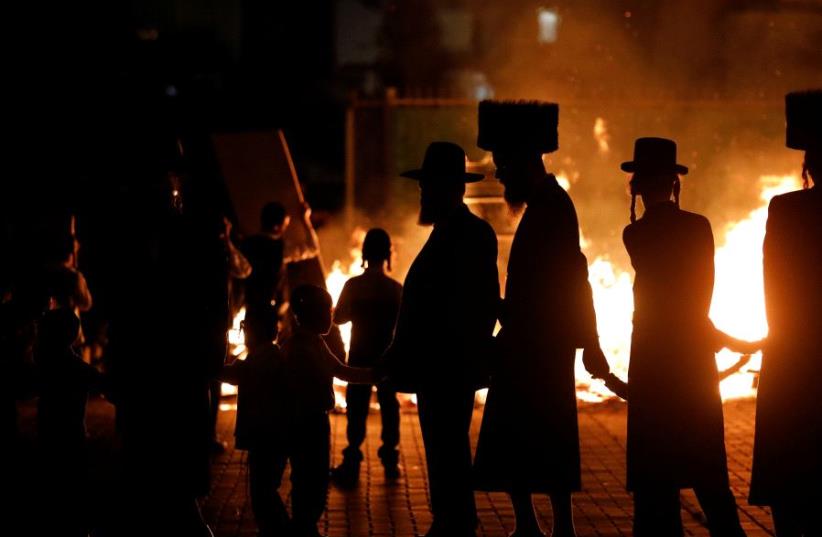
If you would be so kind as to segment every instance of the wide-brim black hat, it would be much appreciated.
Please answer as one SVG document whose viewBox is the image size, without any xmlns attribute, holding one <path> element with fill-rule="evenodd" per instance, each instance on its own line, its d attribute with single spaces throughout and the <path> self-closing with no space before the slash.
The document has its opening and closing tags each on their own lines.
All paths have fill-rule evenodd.
<svg viewBox="0 0 822 537">
<path fill-rule="evenodd" d="M 402 172 L 401 176 L 417 180 L 426 179 L 452 180 L 467 183 L 480 181 L 484 178 L 483 174 L 466 172 L 466 155 L 463 149 L 457 144 L 439 141 L 431 143 L 427 148 L 421 168 Z"/>
<path fill-rule="evenodd" d="M 622 170 L 629 173 L 668 173 L 672 172 L 683 175 L 688 173 L 688 168 L 681 164 L 677 163 L 677 149 L 676 144 L 673 140 L 654 137 L 644 137 L 636 139 L 634 147 L 634 157 L 632 161 L 623 162 L 620 166 Z"/>
<path fill-rule="evenodd" d="M 535 101 L 500 101 L 486 100 L 479 103 L 477 146 L 491 152 L 502 150 L 535 151 L 542 154 L 556 151 L 558 147 L 558 123 L 559 105 L 554 103 Z"/>
<path fill-rule="evenodd" d="M 786 128 L 786 146 L 793 149 L 806 150 L 813 148 L 822 148 L 822 89 L 788 93 L 785 98 Z"/>
</svg>

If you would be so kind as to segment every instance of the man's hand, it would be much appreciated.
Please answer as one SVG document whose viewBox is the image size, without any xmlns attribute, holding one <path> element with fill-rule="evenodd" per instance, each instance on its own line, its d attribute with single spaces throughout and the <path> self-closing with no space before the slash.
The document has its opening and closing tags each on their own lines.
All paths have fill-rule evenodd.
<svg viewBox="0 0 822 537">
<path fill-rule="evenodd" d="M 623 381 L 610 372 L 605 379 L 605 383 L 606 387 L 619 397 L 627 401 L 628 399 L 628 385 Z"/>
<path fill-rule="evenodd" d="M 610 369 L 606 358 L 599 345 L 595 344 L 584 349 L 583 354 L 583 363 L 587 371 L 595 378 L 605 379 L 609 375 Z"/>
</svg>

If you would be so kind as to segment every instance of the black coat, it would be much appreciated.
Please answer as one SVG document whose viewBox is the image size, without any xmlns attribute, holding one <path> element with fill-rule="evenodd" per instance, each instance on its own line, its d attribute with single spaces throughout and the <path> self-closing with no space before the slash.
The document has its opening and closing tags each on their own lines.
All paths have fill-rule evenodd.
<svg viewBox="0 0 822 537">
<path fill-rule="evenodd" d="M 574 367 L 575 350 L 597 341 L 596 321 L 585 256 L 581 252 L 577 217 L 572 201 L 553 176 L 547 176 L 536 195 L 529 202 L 515 235 L 509 260 L 500 341 L 501 358 L 494 370 L 484 413 L 475 462 L 476 487 L 483 490 L 509 490 L 514 485 L 536 492 L 569 491 L 580 489 L 580 465 Z"/>
<path fill-rule="evenodd" d="M 680 210 L 672 202 L 649 208 L 640 220 L 626 227 L 623 238 L 636 274 L 634 286 L 635 311 L 629 370 L 627 460 L 629 490 L 657 487 L 693 488 L 697 486 L 726 487 L 728 483 L 724 437 L 723 414 L 715 356 L 716 332 L 708 316 L 714 287 L 714 243 L 710 223 L 702 216 Z"/>
<path fill-rule="evenodd" d="M 810 497 L 822 481 L 822 404 L 819 394 L 819 382 L 822 377 L 822 258 L 822 190 L 817 186 L 809 190 L 794 192 L 773 198 L 770 205 L 764 248 L 764 274 L 766 309 L 769 326 L 769 338 L 764 353 L 757 400 L 755 440 L 750 499 L 752 503 L 770 505 L 787 495 Z"/>
<path fill-rule="evenodd" d="M 496 234 L 488 223 L 471 213 L 466 205 L 459 205 L 446 221 L 436 224 L 430 236 L 411 266 L 405 280 L 394 339 L 387 353 L 390 384 L 400 391 L 417 392 L 421 390 L 473 386 L 480 382 L 484 359 L 491 343 L 499 305 L 499 289 Z"/>
</svg>

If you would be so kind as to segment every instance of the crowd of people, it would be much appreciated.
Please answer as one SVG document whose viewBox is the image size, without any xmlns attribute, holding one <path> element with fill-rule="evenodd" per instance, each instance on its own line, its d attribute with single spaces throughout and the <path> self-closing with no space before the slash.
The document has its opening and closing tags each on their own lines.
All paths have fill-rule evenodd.
<svg viewBox="0 0 822 537">
<path fill-rule="evenodd" d="M 708 219 L 680 208 L 680 180 L 689 170 L 677 161 L 675 141 L 651 136 L 635 140 L 633 159 L 620 167 L 630 175 L 630 221 L 622 236 L 635 271 L 633 336 L 627 382 L 613 374 L 599 343 L 596 316 L 574 203 L 545 166 L 543 155 L 557 150 L 559 106 L 553 103 L 484 101 L 479 105 L 478 147 L 491 152 L 507 205 L 521 218 L 511 247 L 503 298 L 500 293 L 496 235 L 489 224 L 471 212 L 463 201 L 466 183 L 482 180 L 482 174 L 466 173 L 464 149 L 450 142 L 431 142 L 420 168 L 401 174 L 420 185 L 419 223 L 433 228 L 402 284 L 390 278 L 392 243 L 384 229 L 370 229 L 363 244 L 363 274 L 347 281 L 335 309 L 327 291 L 317 285 L 287 285 L 283 234 L 290 221 L 284 206 L 272 201 L 262 209 L 260 233 L 234 245 L 229 219 L 188 200 L 178 181 L 170 180 L 173 201 L 135 244 L 124 236 L 131 253 L 145 253 L 146 264 L 131 268 L 129 297 L 112 307 L 106 360 L 100 366 L 83 353 L 80 314 L 92 307 L 91 293 L 76 264 L 78 249 L 72 218 L 48 245 L 41 269 L 3 295 L 3 352 L 18 387 L 28 378 L 10 357 L 34 356 L 41 457 L 49 479 L 46 524 L 52 535 L 87 535 L 82 503 L 85 404 L 88 393 L 101 392 L 116 406 L 122 466 L 122 534 L 209 535 L 196 500 L 209 492 L 209 453 L 215 446 L 214 428 L 220 381 L 238 385 L 236 448 L 246 450 L 251 500 L 260 536 L 317 536 L 330 480 L 347 489 L 358 484 L 371 390 L 375 385 L 382 418 L 382 445 L 378 452 L 388 480 L 400 479 L 398 392 L 416 393 L 425 451 L 433 522 L 427 536 L 471 537 L 477 534 L 476 490 L 509 493 L 516 518 L 515 537 L 543 536 L 532 502 L 533 494 L 548 494 L 553 508 L 553 537 L 574 537 L 572 494 L 582 488 L 574 370 L 575 353 L 582 348 L 584 367 L 628 403 L 627 485 L 635 500 L 633 534 L 638 537 L 682 536 L 679 490 L 694 489 L 713 537 L 745 536 L 729 481 L 715 352 L 724 347 L 744 354 L 764 350 L 757 406 L 750 503 L 771 507 L 777 537 L 821 536 L 822 412 L 814 387 L 822 375 L 822 288 L 818 282 L 822 256 L 822 90 L 787 95 L 787 147 L 804 151 L 805 189 L 777 197 L 771 202 L 764 246 L 765 291 L 770 332 L 766 341 L 738 341 L 714 327 L 708 315 L 714 284 L 714 239 Z M 329 412 L 334 408 L 333 378 L 347 380 L 347 445 L 340 465 L 331 469 Z M 247 359 L 226 362 L 226 339 L 233 282 L 243 281 Z M 351 349 L 346 362 L 323 339 L 334 324 L 352 323 Z M 489 388 L 475 454 L 468 439 L 476 389 Z M 145 304 L 163 296 L 163 311 L 152 310 L 155 345 L 145 344 Z M 290 512 L 278 491 L 288 463 L 292 483 Z M 5 427 L 13 431 L 18 391 L 4 403 Z M 147 381 L 166 396 L 159 400 L 146 391 Z M 162 456 L 153 443 L 163 439 Z M 645 209 L 638 218 L 637 198 Z"/>
</svg>

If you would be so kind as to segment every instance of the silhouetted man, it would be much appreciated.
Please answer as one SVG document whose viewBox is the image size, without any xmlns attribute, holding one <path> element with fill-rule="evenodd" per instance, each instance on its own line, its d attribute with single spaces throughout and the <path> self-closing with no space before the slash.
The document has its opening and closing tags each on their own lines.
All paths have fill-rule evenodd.
<svg viewBox="0 0 822 537">
<path fill-rule="evenodd" d="M 276 311 L 283 302 L 284 233 L 291 220 L 283 205 L 277 202 L 269 202 L 262 208 L 260 216 L 261 232 L 244 240 L 241 246 L 242 252 L 252 266 L 252 271 L 245 281 L 246 318 L 259 316 L 270 319 L 270 310 Z"/>
<path fill-rule="evenodd" d="M 124 534 L 144 535 L 148 529 L 169 535 L 211 535 L 201 516 L 196 499 L 209 493 L 210 447 L 209 383 L 221 370 L 226 352 L 226 331 L 229 323 L 227 290 L 228 266 L 222 233 L 224 228 L 221 192 L 200 175 L 195 182 L 172 171 L 166 175 L 146 174 L 123 199 L 118 211 L 118 240 L 110 244 L 112 269 L 121 276 L 109 293 L 111 312 L 109 359 L 123 449 L 124 481 L 128 489 L 122 517 Z M 146 386 L 152 387 L 146 398 Z"/>
<path fill-rule="evenodd" d="M 379 227 L 368 231 L 363 242 L 362 254 L 365 270 L 363 274 L 350 279 L 345 283 L 334 312 L 334 323 L 341 324 L 351 322 L 351 347 L 348 358 L 348 364 L 355 367 L 373 367 L 392 341 L 402 293 L 402 286 L 385 272 L 391 268 L 392 245 L 388 233 Z M 347 446 L 343 452 L 343 462 L 331 472 L 338 485 L 348 487 L 355 485 L 359 478 L 359 470 L 363 455 L 360 449 L 366 434 L 366 426 L 372 391 L 372 385 L 347 385 L 346 394 Z M 395 479 L 400 475 L 398 466 L 400 431 L 400 411 L 396 392 L 383 382 L 376 387 L 382 422 L 381 438 L 383 443 L 378 452 L 387 479 Z"/>
<path fill-rule="evenodd" d="M 717 330 L 708 317 L 714 285 L 714 242 L 710 223 L 705 217 L 679 209 L 680 176 L 688 172 L 688 168 L 676 162 L 676 144 L 671 140 L 659 138 L 641 138 L 636 141 L 633 161 L 622 163 L 622 170 L 632 174 L 630 183 L 632 195 L 631 224 L 624 229 L 624 242 L 636 274 L 634 289 L 634 310 L 628 389 L 627 484 L 634 495 L 634 537 L 675 537 L 683 535 L 679 490 L 692 487 L 705 514 L 712 537 L 744 537 L 737 511 L 736 501 L 729 487 L 724 436 L 723 412 L 715 354 L 723 345 L 743 354 L 757 351 L 758 343 L 741 342 Z M 641 197 L 645 211 L 640 220 L 635 217 L 635 199 Z"/>
<path fill-rule="evenodd" d="M 587 279 L 587 261 L 580 249 L 577 217 L 572 201 L 553 176 L 545 171 L 542 155 L 557 150 L 558 105 L 551 103 L 482 101 L 479 110 L 479 147 L 493 152 L 496 175 L 505 187 L 504 197 L 514 213 L 524 211 L 511 248 L 504 302 L 500 319 L 503 328 L 499 337 L 502 356 L 492 375 L 475 461 L 476 485 L 480 490 L 509 492 L 514 506 L 518 536 L 540 535 L 531 500 L 531 493 L 548 493 L 551 497 L 554 516 L 554 537 L 574 536 L 570 493 L 580 489 L 580 465 L 574 367 L 576 348 L 584 348 L 585 367 L 597 378 L 609 375 L 608 364 L 600 349 L 591 289 Z"/>
<path fill-rule="evenodd" d="M 497 315 L 499 292 L 496 237 L 490 225 L 471 213 L 463 201 L 465 183 L 481 180 L 483 175 L 465 173 L 465 153 L 457 144 L 436 142 L 428 146 L 422 168 L 401 175 L 419 181 L 421 196 L 420 225 L 433 225 L 433 231 L 409 270 L 405 283 L 395 337 L 386 357 L 390 379 L 405 391 L 417 392 L 419 416 L 426 452 L 432 508 L 434 520 L 428 536 L 474 536 L 477 517 L 471 481 L 471 455 L 469 431 L 482 354 L 488 349 Z"/>
<path fill-rule="evenodd" d="M 764 247 L 764 275 L 766 310 L 770 334 L 764 352 L 757 401 L 755 438 L 750 500 L 751 504 L 771 506 L 777 537 L 822 536 L 819 508 L 822 503 L 822 406 L 820 402 L 818 383 L 822 373 L 822 286 L 820 279 L 822 264 L 822 192 L 818 183 L 822 177 L 822 90 L 788 94 L 786 98 L 787 147 L 805 151 L 803 173 L 806 183 L 813 181 L 814 187 L 774 197 L 770 203 Z"/>
</svg>

